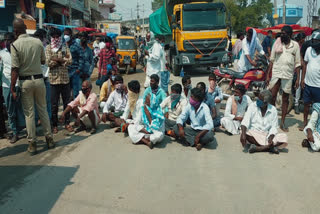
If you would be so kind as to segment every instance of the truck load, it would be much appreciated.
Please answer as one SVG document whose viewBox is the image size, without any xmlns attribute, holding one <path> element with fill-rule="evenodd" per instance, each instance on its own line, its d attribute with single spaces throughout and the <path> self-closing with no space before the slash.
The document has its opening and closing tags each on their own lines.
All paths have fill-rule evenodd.
<svg viewBox="0 0 320 214">
<path fill-rule="evenodd" d="M 149 16 L 150 25 L 150 30 L 157 35 L 163 35 L 167 37 L 166 41 L 170 41 L 170 62 L 174 75 L 179 75 L 182 67 L 186 68 L 191 67 L 201 67 L 218 66 L 228 60 L 228 57 L 226 49 L 228 41 L 228 34 L 226 20 L 226 6 L 222 3 L 213 3 L 212 0 L 164 0 L 164 5 L 159 9 Z"/>
</svg>

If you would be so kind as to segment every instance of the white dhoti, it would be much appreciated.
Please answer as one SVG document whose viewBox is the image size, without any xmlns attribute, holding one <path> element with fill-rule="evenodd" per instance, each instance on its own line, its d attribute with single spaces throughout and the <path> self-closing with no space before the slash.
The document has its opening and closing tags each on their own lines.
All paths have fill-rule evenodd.
<svg viewBox="0 0 320 214">
<path fill-rule="evenodd" d="M 240 121 L 237 121 L 232 119 L 228 117 L 223 117 L 221 120 L 221 125 L 230 133 L 234 135 L 236 135 L 240 134 L 240 128 L 241 124 Z"/>
<path fill-rule="evenodd" d="M 248 130 L 246 134 L 253 137 L 259 145 L 264 146 L 268 145 L 268 133 L 260 131 L 252 130 Z M 280 149 L 286 147 L 288 144 L 288 138 L 286 134 L 284 133 L 277 133 L 274 138 L 273 141 L 273 145 L 277 145 L 279 143 L 283 143 L 277 147 Z"/>
<path fill-rule="evenodd" d="M 106 103 L 107 102 L 102 101 L 101 103 L 100 101 L 100 108 L 103 109 Z"/>
<path fill-rule="evenodd" d="M 84 115 L 81 119 L 82 123 L 87 127 L 85 128 L 92 128 L 92 124 L 90 119 L 87 113 L 86 115 Z M 94 110 L 92 111 L 94 111 L 96 127 L 97 127 L 100 122 L 100 119 L 96 111 Z M 80 107 L 79 109 L 80 115 L 82 111 Z"/>
<path fill-rule="evenodd" d="M 318 132 L 314 131 L 313 134 L 314 142 L 310 142 L 308 141 L 312 150 L 315 151 L 319 151 L 320 149 L 320 134 Z M 305 128 L 304 132 L 307 137 L 307 133 Z"/>
<path fill-rule="evenodd" d="M 128 126 L 128 133 L 130 138 L 134 144 L 140 142 L 143 137 L 148 138 L 149 138 L 152 144 L 155 144 L 161 141 L 164 137 L 164 131 L 151 130 L 154 132 L 151 134 L 147 134 L 140 132 L 143 128 L 144 130 L 144 126 L 142 125 L 141 125 L 132 124 Z"/>
</svg>

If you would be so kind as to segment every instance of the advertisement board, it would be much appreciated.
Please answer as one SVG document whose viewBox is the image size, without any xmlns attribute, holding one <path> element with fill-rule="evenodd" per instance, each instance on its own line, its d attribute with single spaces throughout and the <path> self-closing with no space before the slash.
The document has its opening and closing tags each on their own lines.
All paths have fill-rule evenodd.
<svg viewBox="0 0 320 214">
<path fill-rule="evenodd" d="M 0 8 L 5 8 L 5 0 L 0 0 Z"/>
</svg>

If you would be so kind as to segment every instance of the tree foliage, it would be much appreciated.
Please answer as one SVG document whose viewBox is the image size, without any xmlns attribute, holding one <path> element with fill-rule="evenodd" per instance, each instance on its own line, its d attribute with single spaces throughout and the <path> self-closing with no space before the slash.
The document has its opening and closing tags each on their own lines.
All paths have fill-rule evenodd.
<svg viewBox="0 0 320 214">
<path fill-rule="evenodd" d="M 268 23 L 267 19 L 266 19 L 268 14 L 272 14 L 273 5 L 270 0 L 250 0 L 252 1 L 244 0 L 217 0 L 220 2 L 224 2 L 227 8 L 227 12 L 230 14 L 232 30 L 234 32 L 241 32 L 245 31 L 245 28 L 249 26 L 252 27 L 265 27 Z"/>
</svg>

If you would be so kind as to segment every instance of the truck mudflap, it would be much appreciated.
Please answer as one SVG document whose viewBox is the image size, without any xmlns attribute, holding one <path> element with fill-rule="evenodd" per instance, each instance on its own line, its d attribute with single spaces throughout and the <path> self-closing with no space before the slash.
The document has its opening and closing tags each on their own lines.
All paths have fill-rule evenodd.
<svg viewBox="0 0 320 214">
<path fill-rule="evenodd" d="M 180 51 L 179 58 L 179 64 L 183 66 L 203 65 L 209 66 L 212 65 L 218 65 L 223 64 L 223 63 L 228 61 L 228 52 L 226 51 L 220 51 L 216 53 L 212 53 L 211 55 L 205 55 L 194 53 L 181 53 Z"/>
</svg>

